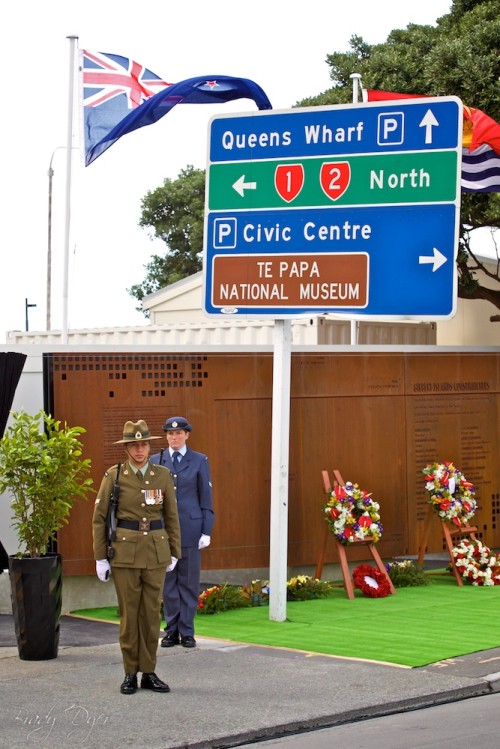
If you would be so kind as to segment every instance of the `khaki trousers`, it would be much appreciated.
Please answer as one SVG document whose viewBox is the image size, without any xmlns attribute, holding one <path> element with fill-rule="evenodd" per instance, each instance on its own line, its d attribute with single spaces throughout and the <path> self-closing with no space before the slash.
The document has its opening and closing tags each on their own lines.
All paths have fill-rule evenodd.
<svg viewBox="0 0 500 749">
<path fill-rule="evenodd" d="M 113 567 L 112 574 L 118 600 L 120 615 L 119 640 L 126 673 L 150 673 L 155 671 L 160 627 L 160 606 L 163 583 L 165 575 L 165 568 L 143 569 Z"/>
</svg>

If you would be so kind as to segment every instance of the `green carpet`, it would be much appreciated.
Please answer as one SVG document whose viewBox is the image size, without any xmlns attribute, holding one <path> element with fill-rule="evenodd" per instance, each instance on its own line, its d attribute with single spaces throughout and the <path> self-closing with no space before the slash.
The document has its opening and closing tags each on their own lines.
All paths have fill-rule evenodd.
<svg viewBox="0 0 500 749">
<path fill-rule="evenodd" d="M 398 588 L 395 594 L 379 599 L 366 598 L 357 590 L 355 600 L 348 600 L 342 588 L 336 588 L 331 598 L 287 603 L 287 620 L 283 622 L 269 621 L 269 606 L 238 609 L 212 615 L 197 615 L 195 625 L 197 635 L 245 643 L 291 648 L 323 654 L 383 662 L 410 667 L 421 666 L 449 658 L 500 646 L 500 586 L 491 587 L 457 586 L 452 575 L 433 575 L 428 586 Z M 90 609 L 71 612 L 76 615 L 99 619 L 116 620 L 116 606 L 105 609 Z"/>
</svg>

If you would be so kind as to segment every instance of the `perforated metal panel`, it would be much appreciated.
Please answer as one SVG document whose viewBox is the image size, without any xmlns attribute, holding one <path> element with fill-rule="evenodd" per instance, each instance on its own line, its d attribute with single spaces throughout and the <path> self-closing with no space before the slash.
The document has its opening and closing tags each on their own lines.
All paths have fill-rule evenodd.
<svg viewBox="0 0 500 749">
<path fill-rule="evenodd" d="M 315 565 L 323 533 L 321 470 L 338 468 L 345 479 L 357 482 L 380 502 L 384 533 L 379 548 L 382 558 L 418 553 L 419 539 L 427 507 L 422 470 L 428 462 L 452 460 L 476 487 L 479 509 L 474 519 L 480 538 L 492 548 L 500 546 L 500 485 L 498 473 L 500 353 L 436 353 L 321 352 L 292 354 L 289 486 L 288 565 Z M 216 516 L 211 547 L 204 552 L 203 563 L 206 569 L 265 568 L 269 563 L 269 537 L 272 388 L 273 359 L 271 353 L 141 354 L 49 354 L 45 361 L 55 417 L 85 427 L 85 452 L 92 460 L 94 481 L 97 488 L 105 468 L 124 458 L 123 447 L 115 444 L 126 420 L 145 418 L 153 434 L 162 435 L 161 426 L 169 415 L 184 415 L 194 424 L 189 446 L 208 454 L 212 470 Z M 63 554 L 65 574 L 93 574 L 90 525 L 94 501 L 76 503 L 69 526 L 60 531 L 58 550 Z M 444 547 L 438 521 L 430 529 L 427 552 L 441 552 Z M 325 561 L 336 560 L 333 543 Z"/>
</svg>

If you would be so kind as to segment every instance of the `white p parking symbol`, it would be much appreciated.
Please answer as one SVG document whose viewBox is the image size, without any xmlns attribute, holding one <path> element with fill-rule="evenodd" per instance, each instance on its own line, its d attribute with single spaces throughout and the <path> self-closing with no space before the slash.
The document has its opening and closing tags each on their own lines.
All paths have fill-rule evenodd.
<svg viewBox="0 0 500 749">
<path fill-rule="evenodd" d="M 380 113 L 378 117 L 377 145 L 399 145 L 403 144 L 404 138 L 404 116 L 403 112 Z"/>
<path fill-rule="evenodd" d="M 236 247 L 237 231 L 237 227 L 236 218 L 226 218 L 224 219 L 218 218 L 214 220 L 213 231 L 213 244 L 214 248 L 223 249 L 233 249 Z"/>
</svg>

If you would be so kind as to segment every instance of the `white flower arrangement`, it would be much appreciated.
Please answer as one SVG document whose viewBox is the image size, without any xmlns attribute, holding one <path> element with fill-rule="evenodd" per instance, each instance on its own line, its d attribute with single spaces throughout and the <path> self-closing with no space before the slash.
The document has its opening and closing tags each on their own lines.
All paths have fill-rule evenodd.
<svg viewBox="0 0 500 749">
<path fill-rule="evenodd" d="M 492 554 L 490 549 L 480 541 L 467 538 L 462 540 L 457 546 L 452 549 L 455 565 L 464 581 L 475 586 L 491 586 L 500 584 L 500 560 L 497 556 Z"/>
</svg>

